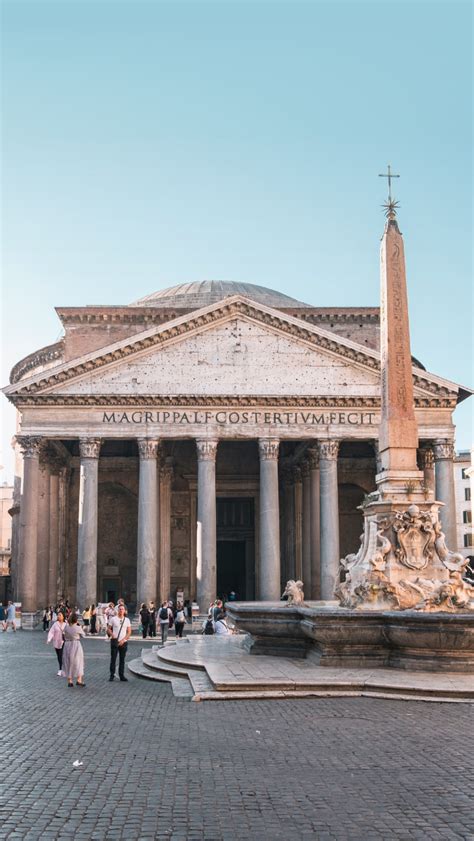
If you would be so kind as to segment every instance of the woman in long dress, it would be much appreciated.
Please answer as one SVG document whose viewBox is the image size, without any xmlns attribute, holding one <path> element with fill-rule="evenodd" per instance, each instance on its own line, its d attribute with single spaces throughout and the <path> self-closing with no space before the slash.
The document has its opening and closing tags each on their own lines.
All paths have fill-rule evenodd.
<svg viewBox="0 0 474 841">
<path fill-rule="evenodd" d="M 54 648 L 55 649 L 58 662 L 59 669 L 57 673 L 58 676 L 62 676 L 65 674 L 62 670 L 63 666 L 62 662 L 63 658 L 64 632 L 66 625 L 63 614 L 59 611 L 56 620 L 51 627 L 48 634 L 47 643 L 53 642 Z"/>
<path fill-rule="evenodd" d="M 71 613 L 64 631 L 64 639 L 63 670 L 68 680 L 68 687 L 72 687 L 74 679 L 76 677 L 76 685 L 82 687 L 86 686 L 83 680 L 84 672 L 84 654 L 80 639 L 85 636 L 84 632 L 82 627 L 78 625 L 78 618 L 76 613 Z"/>
</svg>

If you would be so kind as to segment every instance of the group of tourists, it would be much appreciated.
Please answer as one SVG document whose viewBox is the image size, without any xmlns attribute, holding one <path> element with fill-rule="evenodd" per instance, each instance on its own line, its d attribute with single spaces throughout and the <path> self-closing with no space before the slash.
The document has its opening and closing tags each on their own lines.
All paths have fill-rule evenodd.
<svg viewBox="0 0 474 841">
<path fill-rule="evenodd" d="M 232 633 L 231 629 L 228 627 L 225 608 L 222 599 L 217 599 L 210 604 L 207 617 L 203 624 L 203 635 L 227 635 Z"/>
<path fill-rule="evenodd" d="M 59 609 L 56 614 L 56 618 L 49 629 L 47 643 L 52 642 L 56 653 L 58 664 L 58 676 L 67 678 L 67 687 L 73 687 L 75 680 L 76 686 L 85 687 L 84 676 L 84 653 L 81 641 L 86 635 L 84 625 L 79 624 L 79 614 L 71 610 L 66 618 L 66 612 Z M 110 640 L 110 681 L 115 680 L 117 658 L 119 662 L 118 671 L 120 681 L 127 681 L 124 671 L 128 640 L 132 631 L 130 620 L 127 615 L 127 610 L 123 599 L 119 599 L 116 607 L 111 601 L 104 612 L 106 619 L 106 633 Z"/>
<path fill-rule="evenodd" d="M 106 633 L 107 622 L 106 617 L 107 611 L 113 603 L 93 604 L 88 605 L 81 612 L 77 606 L 72 607 L 67 600 L 53 607 L 53 606 L 46 607 L 43 612 L 42 620 L 43 626 L 43 631 L 49 630 L 56 621 L 60 611 L 67 621 L 71 613 L 77 614 L 82 621 L 83 627 L 86 634 L 96 635 L 102 632 Z"/>
<path fill-rule="evenodd" d="M 48 631 L 47 644 L 52 643 L 57 657 L 58 677 L 67 677 L 67 687 L 85 687 L 84 676 L 84 653 L 81 641 L 87 634 L 96 635 L 103 631 L 110 640 L 110 656 L 109 681 L 115 680 L 118 659 L 118 674 L 120 681 L 127 681 L 124 671 L 128 642 L 132 632 L 131 622 L 127 615 L 127 607 L 123 599 L 119 599 L 116 606 L 113 602 L 87 606 L 81 613 L 77 607 L 72 607 L 66 599 L 56 605 L 45 608 L 43 612 L 43 630 Z M 158 608 L 154 602 L 142 603 L 139 613 L 140 619 L 139 630 L 144 638 L 156 637 L 158 625 L 162 644 L 166 643 L 170 629 L 174 627 L 176 638 L 182 638 L 185 624 L 192 621 L 192 608 L 190 602 L 178 602 L 175 606 L 172 600 L 166 600 Z M 211 603 L 202 631 L 206 635 L 224 635 L 232 633 L 227 624 L 225 608 L 222 599 L 217 599 Z M 15 632 L 15 606 L 10 600 L 5 608 L 0 603 L 0 622 L 5 633 L 10 626 Z"/>
<path fill-rule="evenodd" d="M 189 614 L 190 608 L 179 601 L 175 606 L 172 600 L 162 602 L 158 609 L 153 601 L 148 604 L 142 603 L 139 611 L 140 621 L 139 631 L 142 633 L 143 639 L 156 637 L 157 633 L 157 626 L 159 623 L 162 645 L 167 641 L 169 631 L 174 625 L 176 638 L 182 638 L 184 627 L 187 620 L 191 621 Z"/>
</svg>

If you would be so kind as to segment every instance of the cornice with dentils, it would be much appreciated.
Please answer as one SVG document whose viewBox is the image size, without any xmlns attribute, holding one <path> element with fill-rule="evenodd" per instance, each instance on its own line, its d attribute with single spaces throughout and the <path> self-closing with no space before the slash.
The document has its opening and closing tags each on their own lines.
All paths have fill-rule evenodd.
<svg viewBox="0 0 474 841">
<path fill-rule="evenodd" d="M 380 354 L 351 340 L 341 337 L 312 324 L 240 296 L 233 296 L 226 299 L 175 319 L 162 325 L 156 326 L 74 360 L 59 365 L 37 375 L 5 388 L 3 393 L 14 402 L 16 397 L 45 393 L 63 383 L 90 373 L 105 366 L 117 364 L 131 356 L 144 353 L 155 347 L 165 346 L 239 314 L 249 320 L 261 323 L 278 332 L 282 332 L 303 341 L 310 346 L 316 347 L 343 358 L 351 363 L 373 371 L 380 371 Z M 459 385 L 430 374 L 420 375 L 420 369 L 413 367 L 414 386 L 420 391 L 447 400 L 455 398 L 459 390 Z"/>
</svg>

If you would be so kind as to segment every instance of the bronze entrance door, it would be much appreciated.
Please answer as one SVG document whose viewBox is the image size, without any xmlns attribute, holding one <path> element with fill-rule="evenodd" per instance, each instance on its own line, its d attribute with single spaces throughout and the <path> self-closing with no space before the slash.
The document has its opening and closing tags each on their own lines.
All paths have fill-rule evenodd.
<svg viewBox="0 0 474 841">
<path fill-rule="evenodd" d="M 253 498 L 237 497 L 217 497 L 217 594 L 219 598 L 228 598 L 231 591 L 235 592 L 238 600 L 251 600 L 255 598 L 255 529 L 254 502 Z"/>
</svg>

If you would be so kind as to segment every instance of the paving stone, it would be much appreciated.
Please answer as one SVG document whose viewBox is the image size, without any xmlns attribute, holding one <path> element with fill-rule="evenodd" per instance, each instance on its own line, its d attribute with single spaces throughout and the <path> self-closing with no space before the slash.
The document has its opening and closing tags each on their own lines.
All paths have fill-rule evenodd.
<svg viewBox="0 0 474 841">
<path fill-rule="evenodd" d="M 87 689 L 66 690 L 65 681 L 56 677 L 55 658 L 40 632 L 0 635 L 2 767 L 1 835 L 10 841 L 53 841 L 70 837 L 82 841 L 168 841 L 287 840 L 289 836 L 303 840 L 370 841 L 374 839 L 410 841 L 471 841 L 474 837 L 472 753 L 468 746 L 472 729 L 472 706 L 363 698 L 344 698 L 216 701 L 211 704 L 192 704 L 174 696 L 169 683 L 148 682 L 131 676 L 128 684 L 108 683 L 108 653 L 92 639 L 84 642 Z M 138 645 L 130 653 L 130 660 L 140 654 Z M 76 758 L 85 763 L 76 770 L 72 764 Z"/>
</svg>

